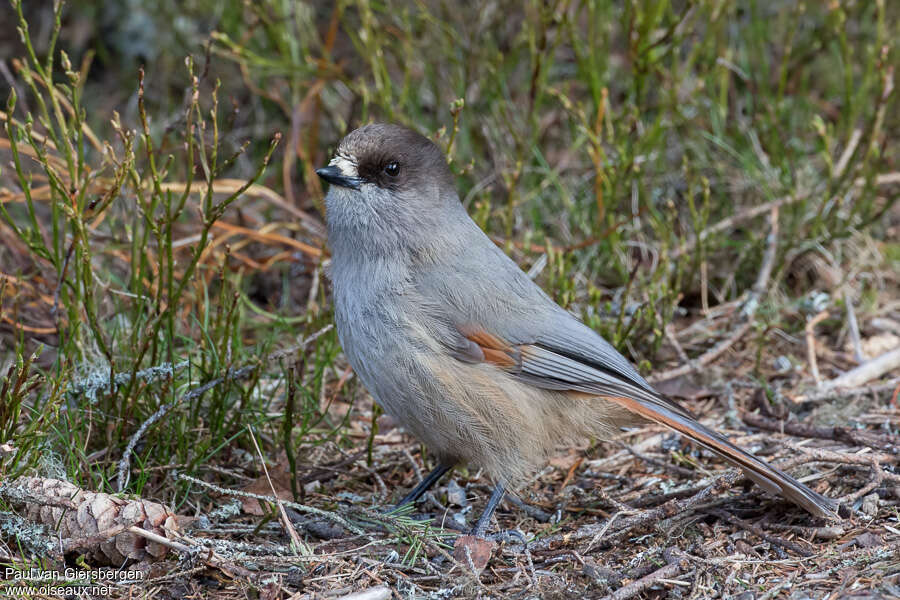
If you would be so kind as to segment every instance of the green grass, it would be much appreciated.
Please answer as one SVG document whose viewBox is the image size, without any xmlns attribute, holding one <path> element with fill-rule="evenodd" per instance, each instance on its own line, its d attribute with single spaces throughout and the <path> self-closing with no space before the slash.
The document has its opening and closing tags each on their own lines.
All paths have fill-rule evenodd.
<svg viewBox="0 0 900 600">
<path fill-rule="evenodd" d="M 490 2 L 463 9 L 442 2 L 223 2 L 129 2 L 143 38 L 96 25 L 80 42 L 69 31 L 100 18 L 107 3 L 70 2 L 52 19 L 48 8 L 24 10 L 45 27 L 29 29 L 21 3 L 13 2 L 24 45 L 17 47 L 16 88 L 7 88 L 0 177 L 0 318 L 0 364 L 14 364 L 0 396 L 0 444 L 12 443 L 17 451 L 0 455 L 0 480 L 31 470 L 60 470 L 87 489 L 118 490 L 119 460 L 132 436 L 163 405 L 172 409 L 142 435 L 132 454 L 126 490 L 189 503 L 192 491 L 166 477 L 166 469 L 215 478 L 208 466 L 230 460 L 236 449 L 253 453 L 248 427 L 258 431 L 266 452 L 295 455 L 301 448 L 343 436 L 352 401 L 338 414 L 328 408 L 337 399 L 353 399 L 354 383 L 339 387 L 345 369 L 333 329 L 299 350 L 275 356 L 328 325 L 331 315 L 321 256 L 322 188 L 314 173 L 345 132 L 372 119 L 402 122 L 432 136 L 447 149 L 461 195 L 471 215 L 526 269 L 546 260 L 537 281 L 648 371 L 664 340 L 663 329 L 678 313 L 697 314 L 704 294 L 711 305 L 739 299 L 754 283 L 766 243 L 765 215 L 719 230 L 676 252 L 717 222 L 777 198 L 792 198 L 781 207 L 775 302 L 796 302 L 815 285 L 794 275 L 799 258 L 824 251 L 844 262 L 853 235 L 884 236 L 884 216 L 896 199 L 896 188 L 878 184 L 877 176 L 897 169 L 900 112 L 890 88 L 900 32 L 895 3 L 574 2 Z M 257 183 L 313 217 L 304 223 L 249 184 Z M 260 232 L 227 238 L 222 223 Z M 219 377 L 221 381 L 201 394 L 190 391 Z M 269 234 L 309 245 L 305 251 Z M 896 244 L 885 249 L 896 263 Z"/>
</svg>

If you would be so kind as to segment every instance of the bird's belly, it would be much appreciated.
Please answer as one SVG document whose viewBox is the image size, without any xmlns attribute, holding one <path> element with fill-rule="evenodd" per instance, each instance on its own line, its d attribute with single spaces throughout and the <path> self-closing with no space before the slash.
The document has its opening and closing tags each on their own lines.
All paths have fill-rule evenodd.
<svg viewBox="0 0 900 600">
<path fill-rule="evenodd" d="M 427 421 L 427 415 L 420 410 L 421 398 L 429 395 L 425 385 L 428 379 L 421 366 L 420 352 L 405 333 L 405 329 L 399 319 L 381 309 L 374 303 L 348 311 L 343 309 L 338 302 L 335 317 L 339 339 L 346 357 L 354 371 L 379 405 L 389 414 L 395 417 L 411 430 L 418 431 L 417 422 Z M 348 318 L 347 314 L 357 314 L 362 316 L 355 319 Z"/>
<path fill-rule="evenodd" d="M 357 320 L 346 319 L 339 305 L 336 315 L 338 332 L 345 354 L 353 369 L 379 405 L 429 448 L 439 460 L 450 464 L 464 462 L 483 469 L 494 479 L 515 483 L 521 481 L 562 442 L 585 435 L 601 435 L 615 429 L 617 419 L 614 405 L 601 399 L 533 387 L 489 363 L 468 363 L 457 360 L 423 329 L 404 317 L 407 312 L 391 314 L 373 304 L 362 313 L 357 306 L 351 313 L 365 315 Z"/>
</svg>

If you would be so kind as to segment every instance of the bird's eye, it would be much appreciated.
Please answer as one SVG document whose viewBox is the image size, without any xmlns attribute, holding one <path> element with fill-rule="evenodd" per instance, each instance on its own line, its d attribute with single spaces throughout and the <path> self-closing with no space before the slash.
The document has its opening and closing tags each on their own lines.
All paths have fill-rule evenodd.
<svg viewBox="0 0 900 600">
<path fill-rule="evenodd" d="M 400 168 L 398 162 L 390 162 L 385 166 L 383 170 L 387 175 L 392 177 L 396 177 L 399 173 Z"/>
</svg>

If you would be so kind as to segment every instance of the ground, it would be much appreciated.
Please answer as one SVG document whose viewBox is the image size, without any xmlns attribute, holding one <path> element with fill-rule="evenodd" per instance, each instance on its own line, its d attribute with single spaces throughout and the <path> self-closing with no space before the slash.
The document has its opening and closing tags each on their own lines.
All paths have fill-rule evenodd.
<svg viewBox="0 0 900 600">
<path fill-rule="evenodd" d="M 123 565 L 137 573 L 106 588 L 116 597 L 407 598 L 411 597 L 826 598 L 900 596 L 900 408 L 900 193 L 900 121 L 895 83 L 900 27 L 896 3 L 796 3 L 492 1 L 458 7 L 440 1 L 368 3 L 108 0 L 41 3 L 15 1 L 0 9 L 0 273 L 0 580 L 0 594 L 22 590 L 21 572 L 74 569 L 76 583 Z M 314 174 L 349 130 L 375 120 L 404 123 L 429 136 L 445 151 L 464 205 L 475 221 L 560 304 L 603 335 L 661 389 L 722 433 L 844 505 L 837 520 L 818 519 L 748 483 L 713 455 L 654 425 L 563 448 L 497 511 L 495 544 L 453 549 L 459 532 L 472 525 L 489 497 L 492 483 L 473 467 L 459 466 L 407 514 L 385 512 L 432 467 L 434 458 L 376 406 L 345 361 L 333 325 L 322 185 Z"/>
</svg>

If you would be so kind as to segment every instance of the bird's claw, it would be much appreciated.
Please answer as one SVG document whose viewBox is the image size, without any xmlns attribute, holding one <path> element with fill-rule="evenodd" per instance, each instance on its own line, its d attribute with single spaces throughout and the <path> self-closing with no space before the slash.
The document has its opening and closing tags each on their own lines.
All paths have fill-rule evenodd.
<svg viewBox="0 0 900 600">
<path fill-rule="evenodd" d="M 515 529 L 508 529 L 489 534 L 485 534 L 480 537 L 492 542 L 509 542 L 514 539 L 521 543 L 523 547 L 528 545 L 528 541 L 525 535 L 521 530 Z"/>
</svg>

